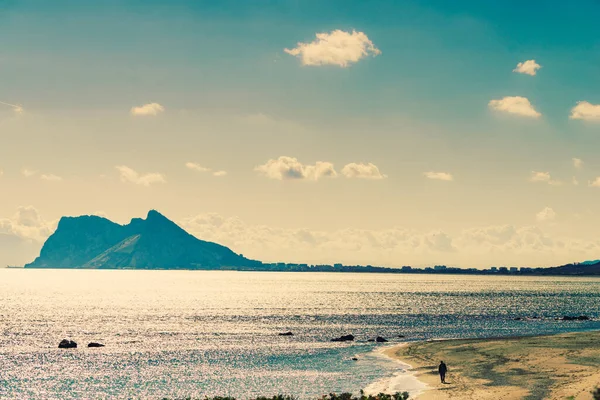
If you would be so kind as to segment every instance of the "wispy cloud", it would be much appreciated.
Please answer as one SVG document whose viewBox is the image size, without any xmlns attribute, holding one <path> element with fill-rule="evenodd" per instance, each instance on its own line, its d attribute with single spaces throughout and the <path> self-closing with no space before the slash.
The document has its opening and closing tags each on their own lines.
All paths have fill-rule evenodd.
<svg viewBox="0 0 600 400">
<path fill-rule="evenodd" d="M 63 178 L 54 174 L 42 174 L 40 177 L 40 179 L 47 181 L 55 182 L 62 181 L 63 179 Z"/>
<path fill-rule="evenodd" d="M 127 166 L 117 166 L 115 167 L 119 172 L 121 181 L 127 183 L 132 183 L 138 185 L 145 186 L 149 186 L 156 183 L 166 183 L 166 179 L 164 175 L 160 173 L 151 173 L 141 174 L 131 168 Z"/>
<path fill-rule="evenodd" d="M 136 107 L 133 107 L 130 111 L 132 116 L 155 116 L 160 113 L 164 112 L 165 108 L 161 104 L 157 103 L 149 103 L 144 105 Z"/>
<path fill-rule="evenodd" d="M 314 42 L 306 43 L 299 42 L 296 48 L 283 50 L 287 53 L 300 58 L 303 65 L 311 66 L 334 65 L 341 67 L 346 67 L 370 55 L 375 56 L 382 54 L 380 50 L 374 46 L 372 42 L 364 32 L 335 30 L 329 33 L 317 33 Z"/>
<path fill-rule="evenodd" d="M 191 162 L 187 162 L 185 165 L 187 168 L 198 172 L 208 172 L 212 170 L 209 168 L 204 167 L 197 163 Z"/>
<path fill-rule="evenodd" d="M 571 109 L 570 119 L 575 119 L 600 122 L 600 104 L 595 105 L 590 103 L 586 101 L 579 101 L 576 106 Z"/>
<path fill-rule="evenodd" d="M 535 60 L 529 60 L 522 62 L 518 63 L 516 68 L 513 71 L 513 72 L 535 76 L 537 72 L 541 67 L 541 65 L 537 64 Z"/>
<path fill-rule="evenodd" d="M 495 110 L 512 114 L 528 117 L 537 118 L 541 116 L 542 114 L 536 111 L 528 99 L 524 97 L 518 96 L 508 96 L 498 100 L 491 100 L 488 104 L 489 108 Z"/>
<path fill-rule="evenodd" d="M 193 162 L 186 162 L 185 164 L 186 168 L 197 172 L 204 173 L 212 172 L 213 176 L 218 177 L 222 177 L 228 174 L 227 173 L 227 172 L 223 170 L 213 171 L 211 168 L 205 167 L 197 163 Z"/>
<path fill-rule="evenodd" d="M 583 167 L 584 163 L 582 159 L 576 158 L 572 158 L 573 166 L 578 169 L 581 169 Z"/>
<path fill-rule="evenodd" d="M 257 166 L 254 170 L 269 178 L 279 180 L 311 180 L 315 181 L 324 178 L 329 178 L 336 177 L 337 174 L 332 163 L 319 161 L 312 165 L 305 165 L 301 163 L 294 157 L 281 156 L 277 159 L 270 159 L 265 164 Z"/>
<path fill-rule="evenodd" d="M 532 182 L 541 182 L 556 186 L 562 185 L 562 182 L 557 180 L 553 180 L 549 172 L 532 171 L 531 173 L 530 180 Z"/>
<path fill-rule="evenodd" d="M 449 181 L 453 181 L 453 177 L 452 174 L 445 172 L 440 172 L 430 171 L 424 173 L 424 176 L 428 178 L 429 179 L 436 180 Z"/>
<path fill-rule="evenodd" d="M 27 178 L 31 177 L 37 174 L 38 172 L 38 171 L 27 168 L 23 168 L 21 171 L 21 174 Z"/>
<path fill-rule="evenodd" d="M 545 222 L 554 220 L 556 216 L 556 212 L 551 208 L 550 207 L 546 207 L 536 214 L 536 219 L 541 222 Z"/>
<path fill-rule="evenodd" d="M 349 163 L 342 168 L 341 172 L 345 177 L 350 178 L 371 179 L 378 180 L 383 179 L 387 177 L 387 175 L 382 174 L 377 166 L 372 163 Z"/>
<path fill-rule="evenodd" d="M 7 106 L 12 108 L 15 113 L 20 115 L 24 113 L 24 109 L 21 105 L 8 103 L 0 101 L 0 104 Z"/>
</svg>

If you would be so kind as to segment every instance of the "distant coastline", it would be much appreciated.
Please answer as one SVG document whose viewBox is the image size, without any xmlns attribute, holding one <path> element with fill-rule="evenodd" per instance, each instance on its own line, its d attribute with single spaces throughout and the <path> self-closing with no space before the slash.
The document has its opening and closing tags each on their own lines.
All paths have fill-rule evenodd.
<svg viewBox="0 0 600 400">
<path fill-rule="evenodd" d="M 57 229 L 45 242 L 38 257 L 24 268 L 65 269 L 124 269 L 147 270 L 176 270 L 294 272 L 328 272 L 418 274 L 502 275 L 527 276 L 600 276 L 600 260 L 569 264 L 556 267 L 538 268 L 503 266 L 484 269 L 451 267 L 443 265 L 421 268 L 406 266 L 395 268 L 367 265 L 345 265 L 338 263 L 331 265 L 315 265 L 279 262 L 275 263 L 265 263 L 247 258 L 222 245 L 198 239 L 155 210 L 149 210 L 146 219 L 134 218 L 128 225 L 121 225 L 104 218 L 95 216 L 64 217 L 59 221 Z"/>
</svg>

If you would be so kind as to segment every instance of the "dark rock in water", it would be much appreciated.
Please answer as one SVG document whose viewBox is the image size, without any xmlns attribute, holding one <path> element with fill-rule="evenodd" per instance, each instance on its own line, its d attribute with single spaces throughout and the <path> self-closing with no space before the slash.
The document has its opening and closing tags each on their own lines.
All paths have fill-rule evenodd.
<svg viewBox="0 0 600 400">
<path fill-rule="evenodd" d="M 367 342 L 375 342 L 375 339 L 368 339 Z"/>
<path fill-rule="evenodd" d="M 356 338 L 351 334 L 347 335 L 344 335 L 338 338 L 334 338 L 330 340 L 333 342 L 341 342 L 348 341 L 352 341 Z"/>
<path fill-rule="evenodd" d="M 382 337 L 378 336 L 377 337 L 375 340 L 376 342 L 381 343 L 388 342 L 388 340 Z"/>
<path fill-rule="evenodd" d="M 92 343 L 89 343 L 87 347 L 90 348 L 94 348 L 105 347 L 105 345 L 103 344 L 98 343 L 94 342 L 90 342 Z"/>
<path fill-rule="evenodd" d="M 293 336 L 293 333 L 290 331 L 284 333 L 280 333 L 277 335 L 282 336 Z"/>
<path fill-rule="evenodd" d="M 521 317 L 517 317 L 512 320 L 518 321 L 521 321 L 523 319 Z"/>
<path fill-rule="evenodd" d="M 64 339 L 59 343 L 58 348 L 65 349 L 73 348 L 77 348 L 77 343 L 71 340 Z"/>
<path fill-rule="evenodd" d="M 572 316 L 574 317 L 568 316 L 563 316 L 562 320 L 565 321 L 586 321 L 590 319 L 588 316 L 580 315 L 582 316 Z"/>
<path fill-rule="evenodd" d="M 403 335 L 399 335 L 396 337 L 400 338 L 404 338 L 407 336 Z"/>
<path fill-rule="evenodd" d="M 358 358 L 354 357 L 351 359 L 354 361 L 358 361 Z"/>
</svg>

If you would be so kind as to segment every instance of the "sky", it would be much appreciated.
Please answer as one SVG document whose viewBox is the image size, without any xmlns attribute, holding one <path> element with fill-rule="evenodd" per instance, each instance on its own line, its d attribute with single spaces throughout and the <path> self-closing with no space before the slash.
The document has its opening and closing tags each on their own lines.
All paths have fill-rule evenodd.
<svg viewBox="0 0 600 400">
<path fill-rule="evenodd" d="M 600 258 L 598 199 L 600 195 L 600 68 L 599 1 L 589 0 L 548 3 L 540 1 L 525 2 L 348 0 L 164 1 L 111 0 L 102 2 L 19 0 L 0 0 L 0 194 L 0 266 L 31 262 L 62 216 L 97 214 L 123 224 L 155 208 L 201 239 L 217 241 L 254 260 L 291 262 L 365 264 L 389 266 L 446 264 L 466 267 L 554 265 Z"/>
</svg>

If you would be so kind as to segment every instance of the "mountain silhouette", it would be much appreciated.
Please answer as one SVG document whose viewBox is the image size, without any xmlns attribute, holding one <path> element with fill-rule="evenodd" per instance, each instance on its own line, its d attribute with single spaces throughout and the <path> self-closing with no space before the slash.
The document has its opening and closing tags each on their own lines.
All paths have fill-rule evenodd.
<svg viewBox="0 0 600 400">
<path fill-rule="evenodd" d="M 146 219 L 134 218 L 128 225 L 120 225 L 105 218 L 94 216 L 66 217 L 60 219 L 56 232 L 48 238 L 37 258 L 24 268 L 71 268 L 94 269 L 217 269 L 225 267 L 251 267 L 260 265 L 260 262 L 247 259 L 224 246 L 215 243 L 199 240 L 155 210 L 150 210 Z"/>
</svg>

